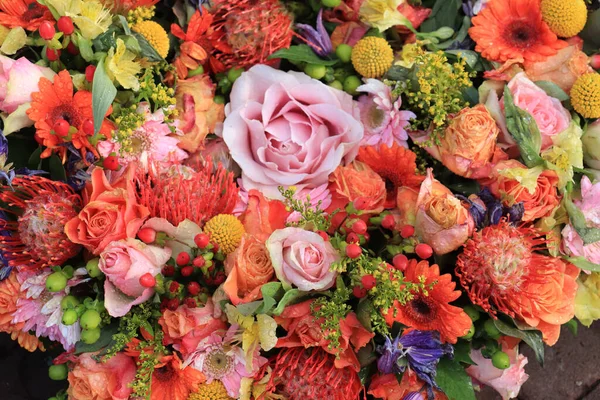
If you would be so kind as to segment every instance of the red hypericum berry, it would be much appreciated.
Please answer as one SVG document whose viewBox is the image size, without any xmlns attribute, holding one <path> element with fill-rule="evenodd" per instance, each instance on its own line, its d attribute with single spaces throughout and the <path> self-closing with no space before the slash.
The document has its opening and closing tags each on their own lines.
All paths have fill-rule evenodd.
<svg viewBox="0 0 600 400">
<path fill-rule="evenodd" d="M 160 304 L 160 308 L 161 312 L 163 312 L 167 309 L 169 301 L 169 299 L 168 298 L 164 298 L 161 302 Z"/>
<path fill-rule="evenodd" d="M 66 120 L 61 118 L 56 121 L 53 126 L 53 129 L 57 136 L 64 137 L 69 134 L 70 126 L 70 125 Z"/>
<path fill-rule="evenodd" d="M 180 266 L 187 265 L 190 261 L 190 256 L 187 252 L 183 251 L 178 254 L 176 258 L 176 264 Z"/>
<path fill-rule="evenodd" d="M 350 232 L 347 236 L 346 238 L 346 242 L 351 243 L 359 243 L 360 240 L 358 236 L 355 232 Z"/>
<path fill-rule="evenodd" d="M 74 26 L 71 18 L 67 16 L 63 16 L 58 19 L 57 24 L 59 31 L 63 32 L 66 35 L 71 35 L 74 31 Z"/>
<path fill-rule="evenodd" d="M 187 298 L 184 300 L 184 304 L 189 308 L 195 308 L 197 307 L 197 303 L 195 299 L 191 298 Z"/>
<path fill-rule="evenodd" d="M 172 293 L 176 293 L 178 290 L 180 286 L 180 284 L 178 282 L 174 281 L 172 281 L 169 286 L 169 291 Z"/>
<path fill-rule="evenodd" d="M 194 241 L 197 247 L 201 249 L 203 249 L 207 247 L 210 242 L 210 239 L 208 235 L 204 233 L 199 233 L 194 237 Z"/>
<path fill-rule="evenodd" d="M 224 272 L 220 272 L 215 276 L 214 283 L 215 285 L 219 285 L 225 281 L 226 277 L 226 276 Z"/>
<path fill-rule="evenodd" d="M 363 236 L 364 236 L 366 242 L 368 242 L 370 239 L 370 235 L 367 231 Z"/>
<path fill-rule="evenodd" d="M 55 50 L 50 48 L 46 48 L 46 56 L 49 61 L 55 61 L 59 59 L 60 57 L 61 51 L 59 50 Z"/>
<path fill-rule="evenodd" d="M 155 277 L 151 274 L 149 273 L 145 273 L 139 278 L 139 282 L 143 287 L 150 288 L 154 287 L 156 285 L 156 281 Z"/>
<path fill-rule="evenodd" d="M 347 244 L 345 252 L 348 257 L 353 259 L 357 258 L 362 254 L 362 250 L 360 246 L 356 244 L 353 243 L 348 245 Z"/>
<path fill-rule="evenodd" d="M 363 286 L 366 290 L 369 290 L 376 286 L 376 282 L 377 284 L 376 278 L 369 274 L 370 275 L 365 275 L 361 278 L 361 282 Z"/>
<path fill-rule="evenodd" d="M 362 197 L 360 197 L 353 201 L 354 208 L 357 210 L 364 210 L 366 206 L 367 202 L 367 199 Z"/>
<path fill-rule="evenodd" d="M 597 70 L 600 69 L 600 55 L 596 54 L 596 55 L 591 56 L 590 60 L 590 64 L 592 68 Z"/>
<path fill-rule="evenodd" d="M 418 256 L 423 259 L 427 259 L 431 257 L 433 253 L 433 248 L 429 245 L 424 243 L 420 243 L 415 247 L 415 251 Z"/>
<path fill-rule="evenodd" d="M 171 311 L 175 311 L 179 307 L 180 301 L 179 303 L 179 299 L 175 298 L 171 299 L 170 299 L 167 304 L 167 308 Z"/>
<path fill-rule="evenodd" d="M 360 235 L 364 235 L 367 231 L 367 224 L 362 220 L 358 220 L 351 226 L 352 231 Z"/>
<path fill-rule="evenodd" d="M 381 224 L 383 228 L 390 230 L 394 230 L 396 223 L 393 215 L 391 214 L 387 214 L 383 219 Z"/>
<path fill-rule="evenodd" d="M 204 266 L 206 262 L 206 260 L 201 256 L 199 256 L 195 258 L 192 263 L 195 267 L 200 268 Z"/>
<path fill-rule="evenodd" d="M 154 242 L 156 238 L 156 232 L 154 229 L 150 228 L 143 228 L 139 230 L 137 235 L 139 239 L 143 242 L 147 244 L 149 244 Z"/>
<path fill-rule="evenodd" d="M 329 236 L 325 231 L 319 230 L 316 233 L 325 241 L 329 241 Z"/>
<path fill-rule="evenodd" d="M 70 42 L 67 46 L 67 48 L 66 49 L 69 54 L 74 55 L 78 55 L 80 52 L 77 46 L 72 42 Z"/>
<path fill-rule="evenodd" d="M 87 119 L 83 122 L 82 127 L 82 129 L 85 134 L 91 136 L 94 134 L 94 123 L 92 119 Z"/>
<path fill-rule="evenodd" d="M 92 65 L 90 65 L 86 67 L 85 72 L 85 76 L 87 81 L 91 83 L 93 80 L 96 69 L 96 66 Z"/>
<path fill-rule="evenodd" d="M 362 298 L 366 296 L 367 294 L 367 290 L 363 287 L 359 286 L 355 286 L 353 289 L 353 295 L 358 298 Z"/>
<path fill-rule="evenodd" d="M 414 226 L 410 225 L 406 225 L 402 227 L 400 233 L 401 237 L 405 238 L 405 239 L 413 236 L 415 232 L 415 230 Z"/>
<path fill-rule="evenodd" d="M 211 243 L 213 247 L 212 251 L 213 253 L 217 253 L 219 250 L 219 244 L 215 242 L 211 242 Z"/>
<path fill-rule="evenodd" d="M 185 277 L 188 277 L 192 275 L 194 271 L 194 267 L 190 265 L 188 265 L 181 268 L 181 275 Z"/>
<path fill-rule="evenodd" d="M 396 269 L 402 271 L 406 270 L 406 269 L 408 265 L 408 258 L 403 254 L 397 254 L 393 259 L 393 264 Z"/>
<path fill-rule="evenodd" d="M 174 266 L 170 265 L 166 265 L 162 270 L 162 275 L 166 277 L 170 277 L 174 276 L 175 272 L 175 270 Z"/>
<path fill-rule="evenodd" d="M 54 36 L 56 32 L 54 26 L 51 22 L 47 21 L 44 21 L 38 28 L 40 36 L 45 40 L 51 40 Z"/>
<path fill-rule="evenodd" d="M 187 290 L 190 295 L 194 296 L 198 295 L 201 291 L 201 287 L 199 283 L 197 282 L 189 282 L 187 286 Z"/>
<path fill-rule="evenodd" d="M 102 167 L 107 170 L 114 171 L 118 170 L 120 165 L 119 162 L 118 157 L 112 155 L 105 158 L 104 158 Z"/>
</svg>

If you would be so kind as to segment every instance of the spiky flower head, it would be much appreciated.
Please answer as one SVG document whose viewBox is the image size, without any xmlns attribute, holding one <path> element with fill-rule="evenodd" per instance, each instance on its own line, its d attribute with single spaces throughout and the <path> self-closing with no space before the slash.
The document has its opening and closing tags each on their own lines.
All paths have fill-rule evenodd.
<svg viewBox="0 0 600 400">
<path fill-rule="evenodd" d="M 167 33 L 161 25 L 154 21 L 147 20 L 145 21 L 139 22 L 133 26 L 133 30 L 143 36 L 148 42 L 157 52 L 160 56 L 164 58 L 168 55 L 169 49 L 169 38 Z"/>
<path fill-rule="evenodd" d="M 572 105 L 575 110 L 585 118 L 600 118 L 600 74 L 595 72 L 582 75 L 576 80 L 570 92 Z"/>
<path fill-rule="evenodd" d="M 245 232 L 244 226 L 243 225 L 236 216 L 229 214 L 219 214 L 210 219 L 206 224 L 203 230 L 210 235 L 211 240 L 217 243 L 221 251 L 225 254 L 231 253 L 238 247 Z"/>
<path fill-rule="evenodd" d="M 80 250 L 80 246 L 71 242 L 64 232 L 64 225 L 78 214 L 82 204 L 81 198 L 67 184 L 50 180 L 39 176 L 18 176 L 12 183 L 14 190 L 6 186 L 1 188 L 0 199 L 2 210 L 14 216 L 16 220 L 7 221 L 0 221 L 4 225 L 3 230 L 0 234 L 0 249 L 6 257 L 10 266 L 14 267 L 32 269 L 61 264 L 77 254 Z"/>
<path fill-rule="evenodd" d="M 578 34 L 584 27 L 587 21 L 587 8 L 584 0 L 541 0 L 541 10 L 543 19 L 548 25 L 553 33 L 560 37 L 569 38 Z"/>
<path fill-rule="evenodd" d="M 234 399 L 228 396 L 227 391 L 225 387 L 221 381 L 217 380 L 213 380 L 210 384 L 206 383 L 199 386 L 199 388 L 197 392 L 191 394 L 188 398 L 188 400 L 230 400 Z"/>
<path fill-rule="evenodd" d="M 357 42 L 352 51 L 351 61 L 356 71 L 365 78 L 377 78 L 383 76 L 393 64 L 394 57 L 393 50 L 385 39 L 378 37 L 373 36 L 365 37 Z"/>
</svg>

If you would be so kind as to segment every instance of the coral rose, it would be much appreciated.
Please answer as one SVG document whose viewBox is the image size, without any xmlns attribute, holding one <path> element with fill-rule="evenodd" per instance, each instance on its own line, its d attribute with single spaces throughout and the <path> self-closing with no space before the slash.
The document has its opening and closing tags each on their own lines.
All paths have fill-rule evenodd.
<svg viewBox="0 0 600 400">
<path fill-rule="evenodd" d="M 83 353 L 78 358 L 76 366 L 68 375 L 69 387 L 67 392 L 70 399 L 85 400 L 127 400 L 133 391 L 129 385 L 133 382 L 137 369 L 134 359 L 122 353 L 118 353 L 104 362 L 96 362 L 92 357 L 93 353 Z"/>
<path fill-rule="evenodd" d="M 105 306 L 109 314 L 114 317 L 120 317 L 128 313 L 132 306 L 140 304 L 148 300 L 154 293 L 154 288 L 143 287 L 139 280 L 142 275 L 149 273 L 153 276 L 158 275 L 165 264 L 171 257 L 171 249 L 147 245 L 137 239 L 129 239 L 125 241 L 111 242 L 100 255 L 99 268 L 107 277 L 104 284 L 105 296 Z"/>
<path fill-rule="evenodd" d="M 358 161 L 354 161 L 346 166 L 339 166 L 329 177 L 329 189 L 332 196 L 332 202 L 328 210 L 343 209 L 349 202 L 359 202 L 361 211 L 365 213 L 378 213 L 383 211 L 387 194 L 384 180 L 366 164 Z"/>
<path fill-rule="evenodd" d="M 303 291 L 316 291 L 329 289 L 334 285 L 337 273 L 330 270 L 331 265 L 340 259 L 338 252 L 317 233 L 298 228 L 291 227 L 274 231 L 266 243 L 277 278 L 287 287 L 294 286 Z"/>
<path fill-rule="evenodd" d="M 101 168 L 95 168 L 92 173 L 91 183 L 92 191 L 89 201 L 76 217 L 67 222 L 65 226 L 65 232 L 70 240 L 74 243 L 81 244 L 96 255 L 102 252 L 110 242 L 135 237 L 138 231 L 149 214 L 147 208 L 138 204 L 132 178 L 133 168 L 129 169 L 125 181 L 125 187 L 112 187 Z"/>
<path fill-rule="evenodd" d="M 433 177 L 432 170 L 428 168 L 426 180 L 422 183 L 417 200 L 416 223 L 415 221 L 416 233 L 420 239 L 431 246 L 436 254 L 442 255 L 457 249 L 468 239 L 474 228 L 474 222 L 468 211 L 463 205 L 460 200 L 453 195 L 451 191 Z"/>
<path fill-rule="evenodd" d="M 524 209 L 524 214 L 522 220 L 526 222 L 535 220 L 549 215 L 559 205 L 559 196 L 557 190 L 557 185 L 559 181 L 558 175 L 553 170 L 543 170 L 540 168 L 528 169 L 516 160 L 509 160 L 498 163 L 495 167 L 491 180 L 482 180 L 482 184 L 488 187 L 493 195 L 501 199 L 505 206 L 510 207 L 518 203 L 523 203 Z"/>
<path fill-rule="evenodd" d="M 264 65 L 256 65 L 241 75 L 234 84 L 226 110 L 227 117 L 224 121 L 222 135 L 234 159 L 242 169 L 241 183 L 247 190 L 258 189 L 269 198 L 280 198 L 279 186 L 296 186 L 298 190 L 314 188 L 327 183 L 328 175 L 336 169 L 340 163 L 352 161 L 356 155 L 364 132 L 360 119 L 358 108 L 350 95 L 328 86 L 301 73 L 280 71 Z"/>
</svg>

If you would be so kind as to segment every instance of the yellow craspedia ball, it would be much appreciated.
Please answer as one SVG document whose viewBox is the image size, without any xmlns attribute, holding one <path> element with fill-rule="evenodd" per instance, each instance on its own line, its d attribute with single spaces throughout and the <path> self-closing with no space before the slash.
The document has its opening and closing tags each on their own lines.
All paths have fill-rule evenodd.
<svg viewBox="0 0 600 400">
<path fill-rule="evenodd" d="M 376 78 L 380 77 L 386 73 L 392 65 L 394 58 L 393 50 L 385 39 L 378 37 L 370 36 L 372 37 L 366 37 L 357 42 L 352 51 L 351 60 L 354 67 L 357 72 L 364 77 L 369 78 Z"/>
<path fill-rule="evenodd" d="M 140 22 L 134 25 L 132 29 L 143 36 L 157 52 L 160 56 L 164 58 L 168 55 L 169 49 L 169 38 L 167 33 L 160 24 L 150 20 Z"/>
<path fill-rule="evenodd" d="M 215 380 L 209 384 L 204 384 L 199 387 L 198 391 L 189 395 L 187 400 L 232 400 L 233 398 L 229 397 L 225 387 L 221 381 Z"/>
<path fill-rule="evenodd" d="M 587 8 L 584 0 L 541 0 L 541 10 L 543 19 L 557 36 L 567 38 L 577 35 L 584 27 L 587 21 Z"/>
<path fill-rule="evenodd" d="M 208 221 L 204 227 L 204 231 L 210 235 L 210 239 L 219 245 L 219 249 L 225 254 L 228 254 L 232 252 L 238 247 L 245 232 L 244 226 L 242 224 L 234 215 L 226 214 L 219 214 Z"/>
<path fill-rule="evenodd" d="M 600 74 L 593 72 L 595 73 L 588 73 L 581 76 L 576 80 L 570 92 L 571 98 L 571 103 L 574 109 L 585 118 L 600 118 Z"/>
</svg>

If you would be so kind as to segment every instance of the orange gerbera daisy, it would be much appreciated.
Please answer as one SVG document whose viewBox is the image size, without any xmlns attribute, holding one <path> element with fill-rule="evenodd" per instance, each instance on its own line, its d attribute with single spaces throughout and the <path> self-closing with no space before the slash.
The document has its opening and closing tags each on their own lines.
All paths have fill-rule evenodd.
<svg viewBox="0 0 600 400">
<path fill-rule="evenodd" d="M 424 176 L 417 174 L 416 157 L 415 153 L 395 143 L 390 147 L 383 145 L 377 147 L 369 146 L 360 148 L 358 156 L 358 160 L 366 164 L 380 176 L 385 180 L 388 195 L 385 204 L 385 208 L 394 208 L 396 205 L 396 197 L 398 188 L 405 186 L 409 187 L 418 191 L 423 180 Z"/>
<path fill-rule="evenodd" d="M 576 279 L 580 271 L 574 266 L 557 258 L 533 252 L 545 242 L 538 231 L 532 228 L 511 226 L 506 220 L 497 225 L 489 226 L 478 232 L 466 243 L 463 253 L 458 256 L 456 267 L 456 273 L 462 285 L 468 292 L 470 300 L 495 316 L 497 310 L 520 320 L 541 331 L 547 344 L 552 345 L 558 340 L 561 325 L 574 317 L 574 299 L 577 288 Z"/>
<path fill-rule="evenodd" d="M 182 368 L 182 363 L 176 354 L 163 357 L 160 364 L 156 367 L 152 375 L 151 388 L 151 400 L 186 400 L 190 394 L 198 391 L 200 385 L 206 380 L 204 374 L 197 370 L 191 367 Z"/>
<path fill-rule="evenodd" d="M 426 260 L 419 261 L 411 259 L 405 272 L 405 281 L 415 283 L 425 283 L 425 289 L 420 289 L 412 292 L 414 298 L 403 305 L 396 301 L 396 309 L 390 309 L 385 316 L 387 323 L 391 326 L 395 321 L 419 330 L 434 330 L 440 332 L 441 340 L 445 342 L 456 343 L 457 338 L 467 334 L 472 324 L 471 318 L 462 310 L 464 309 L 448 304 L 460 297 L 461 291 L 455 290 L 456 284 L 449 273 L 440 276 L 439 266 L 435 264 L 430 266 Z"/>
<path fill-rule="evenodd" d="M 522 59 L 526 62 L 542 61 L 568 45 L 565 41 L 559 40 L 542 19 L 540 7 L 540 0 L 491 0 L 486 7 L 476 16 L 472 20 L 473 27 L 468 30 L 472 39 L 477 43 L 476 50 L 480 52 L 482 56 L 491 61 L 503 62 L 514 59 Z"/>
<path fill-rule="evenodd" d="M 219 70 L 223 68 L 222 64 L 212 57 L 209 58 L 209 54 L 212 53 L 213 46 L 207 37 L 214 31 L 210 28 L 214 18 L 212 14 L 203 9 L 203 11 L 196 10 L 189 22 L 185 32 L 178 24 L 171 24 L 171 33 L 178 38 L 184 41 L 180 47 L 180 53 L 173 63 L 177 72 L 177 76 L 181 79 L 185 79 L 189 71 L 196 69 L 208 59 L 212 70 Z"/>
<path fill-rule="evenodd" d="M 54 21 L 50 11 L 47 7 L 40 4 L 35 0 L 0 0 L 0 25 L 10 28 L 21 27 L 27 30 L 33 31 L 37 30 L 41 23 L 45 21 Z"/>
<path fill-rule="evenodd" d="M 81 90 L 73 94 L 73 83 L 68 71 L 62 70 L 54 78 L 53 82 L 42 77 L 39 82 L 39 92 L 32 93 L 31 107 L 27 112 L 29 118 L 35 122 L 36 134 L 36 141 L 47 147 L 40 156 L 45 159 L 53 153 L 58 153 L 64 164 L 67 154 L 67 146 L 69 142 L 81 152 L 84 160 L 87 150 L 91 151 L 94 155 L 99 156 L 96 150 L 89 142 L 89 135 L 84 132 L 83 125 L 88 120 L 93 121 L 92 100 L 92 95 L 90 91 Z M 60 120 L 64 120 L 78 130 L 74 133 L 66 136 L 61 136 L 54 132 L 55 124 Z M 99 133 L 110 139 L 112 127 L 110 122 L 104 120 Z"/>
</svg>

